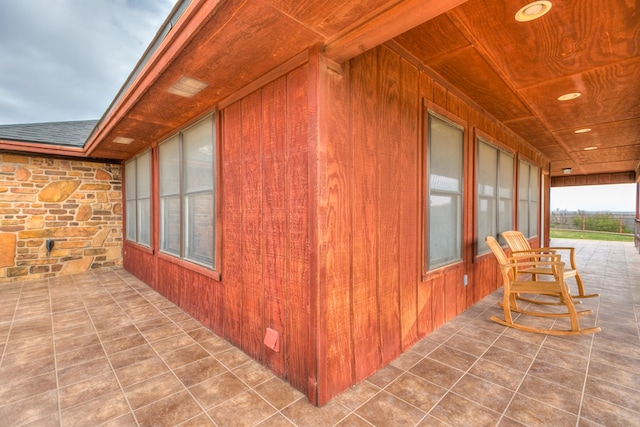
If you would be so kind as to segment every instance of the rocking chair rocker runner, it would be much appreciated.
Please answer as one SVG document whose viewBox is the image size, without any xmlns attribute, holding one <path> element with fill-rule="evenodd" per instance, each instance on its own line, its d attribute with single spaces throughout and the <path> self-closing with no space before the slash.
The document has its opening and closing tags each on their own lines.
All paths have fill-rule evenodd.
<svg viewBox="0 0 640 427">
<path fill-rule="evenodd" d="M 580 329 L 578 316 L 593 314 L 592 310 L 576 311 L 574 303 L 564 279 L 564 263 L 559 261 L 559 256 L 554 254 L 530 255 L 527 259 L 507 257 L 502 248 L 495 238 L 488 235 L 485 240 L 498 262 L 503 281 L 504 295 L 502 306 L 504 313 L 504 320 L 492 315 L 491 320 L 506 326 L 530 332 L 554 335 L 573 335 L 595 333 L 601 331 L 599 327 Z M 520 293 L 543 295 L 551 295 L 559 298 L 560 302 L 565 306 L 567 311 L 562 313 L 532 311 L 521 309 L 518 305 L 518 297 Z M 513 318 L 512 312 L 542 317 L 569 317 L 571 329 L 543 329 L 516 323 Z M 547 280 L 539 280 L 534 276 L 526 275 L 532 279 L 526 280 L 521 279 L 523 275 L 522 271 L 532 268 L 543 268 L 548 269 L 545 273 Z"/>
<path fill-rule="evenodd" d="M 578 294 L 571 297 L 577 299 L 599 297 L 597 293 L 586 295 L 584 285 L 576 267 L 574 253 L 576 248 L 570 247 L 554 247 L 532 248 L 523 233 L 519 231 L 506 231 L 501 233 L 511 251 L 511 255 L 516 258 L 522 257 L 527 258 L 532 255 L 558 254 L 558 251 L 569 251 L 569 264 L 571 268 L 564 268 L 564 278 L 574 277 L 576 281 L 578 289 Z M 530 273 L 534 275 L 534 279 L 536 274 L 550 274 L 550 270 L 543 268 L 532 268 Z"/>
</svg>

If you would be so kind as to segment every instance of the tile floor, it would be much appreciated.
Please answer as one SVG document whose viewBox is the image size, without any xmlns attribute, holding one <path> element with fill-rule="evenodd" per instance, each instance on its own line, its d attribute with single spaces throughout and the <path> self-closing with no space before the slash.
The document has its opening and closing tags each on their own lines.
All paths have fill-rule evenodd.
<svg viewBox="0 0 640 427">
<path fill-rule="evenodd" d="M 640 425 L 640 256 L 632 244 L 557 240 L 553 243 L 576 245 L 578 265 L 589 292 L 601 292 L 601 298 L 584 300 L 583 307 L 594 308 L 595 314 L 581 320 L 587 324 L 597 321 L 603 331 L 595 335 L 559 338 L 511 330 L 488 320 L 491 315 L 501 313 L 495 302 L 502 296 L 499 290 L 425 338 L 385 368 L 320 408 L 310 405 L 305 397 L 223 340 L 215 336 L 167 300 L 122 269 L 44 280 L 0 285 L 0 426 L 204 426 L 208 425 L 315 426 L 411 426 L 518 426 L 623 426 Z"/>
</svg>

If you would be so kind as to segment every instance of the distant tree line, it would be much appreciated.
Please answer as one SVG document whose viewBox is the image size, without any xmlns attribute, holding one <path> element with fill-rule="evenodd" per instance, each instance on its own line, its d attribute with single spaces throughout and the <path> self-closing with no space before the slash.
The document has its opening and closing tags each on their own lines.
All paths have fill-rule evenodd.
<svg viewBox="0 0 640 427">
<path fill-rule="evenodd" d="M 602 213 L 587 212 L 579 210 L 576 212 L 571 212 L 556 210 L 551 213 L 551 228 L 560 229 L 571 229 L 587 231 L 596 231 L 627 234 L 632 234 L 634 229 L 635 215 L 631 214 L 615 214 L 606 212 Z"/>
</svg>

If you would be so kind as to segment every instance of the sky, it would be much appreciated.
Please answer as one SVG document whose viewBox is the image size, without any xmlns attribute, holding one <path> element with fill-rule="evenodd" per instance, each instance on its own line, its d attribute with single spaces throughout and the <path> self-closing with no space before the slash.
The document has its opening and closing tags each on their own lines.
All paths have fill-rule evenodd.
<svg viewBox="0 0 640 427">
<path fill-rule="evenodd" d="M 551 211 L 560 210 L 575 211 L 579 210 L 586 211 L 629 212 L 635 213 L 636 193 L 636 184 L 611 184 L 607 185 L 578 186 L 564 187 L 551 187 L 550 200 Z"/>
<path fill-rule="evenodd" d="M 0 124 L 15 124 L 100 119 L 107 109 L 174 6 L 177 0 L 0 0 Z"/>
</svg>

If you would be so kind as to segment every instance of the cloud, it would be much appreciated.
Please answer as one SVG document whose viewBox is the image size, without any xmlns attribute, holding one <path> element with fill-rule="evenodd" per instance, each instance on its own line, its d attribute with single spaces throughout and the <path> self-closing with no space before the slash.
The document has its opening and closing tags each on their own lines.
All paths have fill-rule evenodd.
<svg viewBox="0 0 640 427">
<path fill-rule="evenodd" d="M 8 124 L 93 119 L 100 119 L 175 4 L 175 0 L 30 0 L 0 2 L 0 57 L 4 59 L 0 69 L 0 124 Z"/>
</svg>

